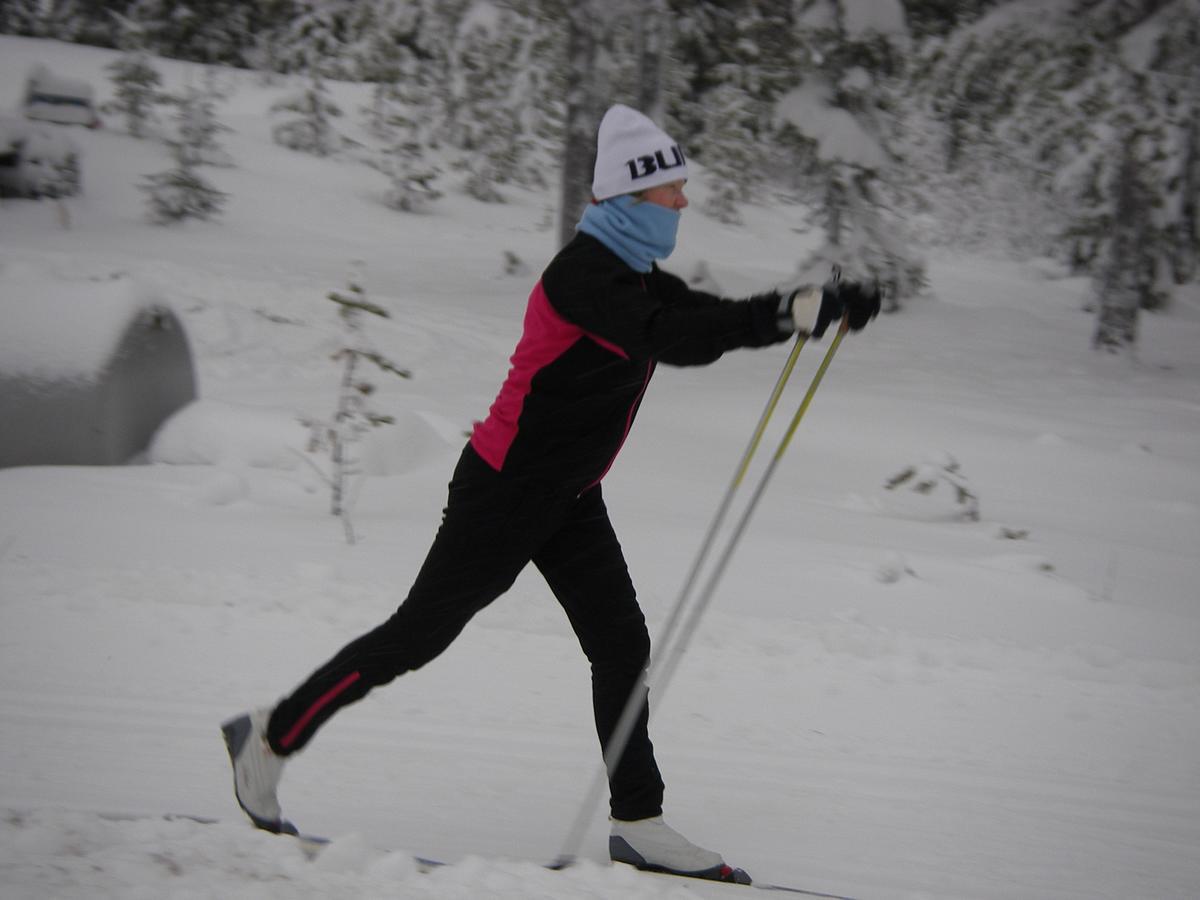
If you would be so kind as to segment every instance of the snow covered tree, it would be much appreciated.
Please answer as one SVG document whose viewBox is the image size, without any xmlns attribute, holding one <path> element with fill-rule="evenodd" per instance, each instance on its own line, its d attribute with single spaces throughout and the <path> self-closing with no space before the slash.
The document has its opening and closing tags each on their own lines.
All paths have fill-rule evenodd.
<svg viewBox="0 0 1200 900">
<path fill-rule="evenodd" d="M 903 12 L 898 3 L 872 5 L 872 15 L 859 20 L 848 15 L 851 10 L 861 13 L 863 8 L 842 4 L 841 0 L 803 0 L 796 23 L 800 51 L 808 61 L 803 84 L 783 95 L 775 105 L 776 120 L 794 148 L 807 155 L 795 161 L 798 168 L 809 170 L 816 214 L 825 231 L 825 242 L 797 270 L 799 280 L 821 283 L 835 265 L 851 280 L 876 280 L 884 289 L 885 309 L 896 309 L 902 300 L 917 293 L 924 285 L 924 265 L 910 247 L 900 217 L 887 208 L 886 196 L 896 177 L 896 167 L 887 144 L 887 110 L 880 105 L 888 100 L 888 79 L 896 72 L 905 35 Z"/>
<path fill-rule="evenodd" d="M 121 12 L 122 16 L 137 21 L 143 28 L 146 48 L 159 55 L 209 64 L 245 65 L 244 52 L 253 45 L 255 32 L 264 25 L 262 6 L 270 10 L 271 3 L 245 3 L 238 0 L 206 0 L 202 5 L 189 0 L 132 0 Z"/>
<path fill-rule="evenodd" d="M 306 87 L 298 92 L 271 106 L 272 113 L 291 113 L 295 115 L 272 127 L 272 135 L 275 142 L 290 149 L 319 156 L 330 156 L 342 148 L 342 136 L 334 129 L 331 120 L 342 115 L 342 111 L 329 97 L 328 91 L 318 71 L 314 69 Z"/>
<path fill-rule="evenodd" d="M 334 291 L 326 295 L 337 307 L 342 329 L 341 345 L 331 358 L 341 366 L 338 398 L 334 412 L 330 418 L 306 418 L 301 421 L 310 431 L 309 452 L 329 452 L 330 467 L 328 475 L 321 473 L 331 488 L 331 514 L 341 517 L 348 543 L 354 544 L 355 537 L 351 520 L 351 504 L 347 494 L 348 484 L 351 479 L 362 474 L 355 448 L 365 434 L 377 427 L 394 423 L 394 418 L 379 411 L 370 403 L 377 387 L 362 371 L 362 363 L 370 363 L 383 372 L 407 379 L 411 374 L 377 350 L 367 335 L 365 317 L 391 318 L 388 311 L 368 298 L 361 276 L 359 272 L 350 279 L 346 292 Z"/>
<path fill-rule="evenodd" d="M 368 4 L 357 3 L 352 0 L 299 0 L 294 5 L 292 16 L 281 34 L 278 60 L 285 72 L 303 72 L 318 69 L 327 76 L 349 80 L 357 77 L 350 47 L 360 38 L 358 17 Z"/>
<path fill-rule="evenodd" d="M 559 60 L 551 58 L 561 44 L 555 39 L 556 23 L 537 14 L 542 0 L 504 0 L 500 3 L 474 2 L 466 6 L 456 20 L 444 9 L 421 34 L 421 59 L 422 114 L 431 124 L 425 127 L 427 150 L 449 167 L 465 174 L 461 184 L 467 194 L 488 203 L 503 200 L 500 188 L 508 184 L 542 188 L 546 184 L 544 155 L 557 130 Z"/>
<path fill-rule="evenodd" d="M 186 86 L 183 94 L 175 101 L 178 105 L 177 124 L 177 139 L 178 151 L 192 165 L 233 166 L 233 161 L 229 154 L 220 144 L 218 137 L 221 133 L 233 131 L 229 127 L 218 121 L 215 111 L 216 102 L 224 98 L 215 85 L 213 73 L 210 69 L 205 75 L 204 85 L 198 88 L 191 85 Z"/>
<path fill-rule="evenodd" d="M 151 62 L 150 54 L 145 49 L 135 48 L 128 51 L 107 67 L 114 85 L 114 100 L 103 106 L 105 112 L 123 115 L 130 135 L 137 138 L 145 137 L 158 121 L 154 108 L 170 99 L 168 95 L 161 91 L 162 78 Z"/>
<path fill-rule="evenodd" d="M 742 224 L 738 206 L 751 198 L 756 169 L 761 165 L 761 156 L 750 118 L 746 112 L 754 106 L 746 92 L 733 81 L 727 81 L 709 93 L 704 127 L 703 160 L 705 164 L 709 194 L 704 207 L 706 213 L 726 224 Z"/>
<path fill-rule="evenodd" d="M 1200 0 L 1171 3 L 1165 14 L 1159 37 L 1147 66 L 1147 78 L 1162 114 L 1163 128 L 1162 151 L 1165 192 L 1162 217 L 1174 281 L 1181 284 L 1200 275 Z"/>
<path fill-rule="evenodd" d="M 167 142 L 175 165 L 171 170 L 146 177 L 141 188 L 147 195 L 151 220 L 162 225 L 188 218 L 210 219 L 219 214 L 228 198 L 227 194 L 217 189 L 197 172 L 202 165 L 227 166 L 232 165 L 231 157 L 218 145 L 216 134 L 231 130 L 217 122 L 214 111 L 215 99 L 219 97 L 209 72 L 203 89 L 188 85 L 181 97 L 176 98 L 176 137 Z"/>
<path fill-rule="evenodd" d="M 189 218 L 210 219 L 218 214 L 229 196 L 214 187 L 196 171 L 198 167 L 186 158 L 180 146 L 176 145 L 171 151 L 176 165 L 171 170 L 145 177 L 143 184 L 139 186 L 147 195 L 151 220 L 159 224 L 167 224 Z"/>
<path fill-rule="evenodd" d="M 653 120 L 660 123 L 665 117 L 664 67 L 666 63 L 671 38 L 666 0 L 643 0 L 633 17 L 634 43 L 633 51 L 637 67 L 637 89 L 633 106 Z"/>
<path fill-rule="evenodd" d="M 1093 342 L 1094 348 L 1114 353 L 1132 353 L 1136 344 L 1138 315 L 1140 307 L 1161 305 L 1155 295 L 1158 280 L 1157 255 L 1154 251 L 1153 196 L 1145 180 L 1143 161 L 1139 152 L 1140 137 L 1131 126 L 1120 138 L 1119 161 L 1109 193 L 1113 200 L 1111 229 L 1094 281 L 1098 310 Z"/>
<path fill-rule="evenodd" d="M 4 0 L 0 5 L 0 33 L 34 37 L 54 36 L 52 14 L 40 0 Z"/>
<path fill-rule="evenodd" d="M 944 134 L 944 172 L 926 166 L 922 187 L 943 211 L 955 239 L 972 232 L 993 243 L 1000 238 L 1019 251 L 1061 256 L 1076 270 L 1097 276 L 1105 254 L 1115 198 L 1110 192 L 1121 155 L 1111 147 L 1128 128 L 1121 121 L 1131 115 L 1138 123 L 1148 190 L 1157 195 L 1152 207 L 1159 249 L 1177 282 L 1194 276 L 1195 218 L 1196 175 L 1193 130 L 1200 104 L 1200 4 L 1197 0 L 1046 0 L 1034 24 L 1020 4 L 999 4 L 980 20 L 925 45 L 914 68 L 913 91 L 934 119 L 912 126 Z"/>
<path fill-rule="evenodd" d="M 405 212 L 418 213 L 427 210 L 431 204 L 443 195 L 435 185 L 439 171 L 427 165 L 419 152 L 414 152 L 401 143 L 392 150 L 382 168 L 391 180 L 391 186 L 384 194 L 384 203 L 391 208 Z"/>
<path fill-rule="evenodd" d="M 728 80 L 709 93 L 704 120 L 703 163 L 707 170 L 708 198 L 703 210 L 718 221 L 730 224 L 743 223 L 737 207 L 750 200 L 762 178 L 762 151 L 755 132 L 755 103 L 742 87 L 732 80 Z"/>
<path fill-rule="evenodd" d="M 510 93 L 522 37 L 515 30 L 517 20 L 509 13 L 489 5 L 474 4 L 461 24 L 452 57 L 453 81 L 451 87 L 455 100 L 455 116 L 448 124 L 448 139 L 461 153 L 456 165 L 467 173 L 464 188 L 469 195 L 485 202 L 503 201 L 498 186 L 512 180 L 529 147 L 519 116 L 518 99 Z"/>
<path fill-rule="evenodd" d="M 676 105 L 680 118 L 696 132 L 684 135 L 685 145 L 695 147 L 689 154 L 705 167 L 710 193 L 704 210 L 711 215 L 732 225 L 740 222 L 739 205 L 754 200 L 765 187 L 777 188 L 778 166 L 772 138 L 771 108 L 784 90 L 794 85 L 787 76 L 796 70 L 796 47 L 789 39 L 792 32 L 792 5 L 778 0 L 745 0 L 735 6 L 709 2 L 699 4 L 698 14 L 680 26 L 681 41 L 688 49 L 691 78 L 685 97 Z"/>
<path fill-rule="evenodd" d="M 442 195 L 434 184 L 440 172 L 436 167 L 427 162 L 428 138 L 418 111 L 405 114 L 394 114 L 389 121 L 394 138 L 389 149 L 383 153 L 378 168 L 390 178 L 391 185 L 383 198 L 387 206 L 405 212 L 422 212 Z"/>
<path fill-rule="evenodd" d="M 591 198 L 591 185 L 595 160 L 595 140 L 604 102 L 597 92 L 597 32 L 602 13 L 599 0 L 580 0 L 566 3 L 563 13 L 565 32 L 565 102 L 558 231 L 559 243 L 565 245 L 574 237 L 576 226 Z"/>
</svg>

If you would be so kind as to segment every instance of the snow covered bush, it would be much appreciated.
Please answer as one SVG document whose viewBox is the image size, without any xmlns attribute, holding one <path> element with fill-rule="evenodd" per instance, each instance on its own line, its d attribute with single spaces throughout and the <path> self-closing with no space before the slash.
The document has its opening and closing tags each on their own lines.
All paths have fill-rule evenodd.
<svg viewBox="0 0 1200 900">
<path fill-rule="evenodd" d="M 807 2 L 796 23 L 797 54 L 804 59 L 801 83 L 780 96 L 774 106 L 775 128 L 795 155 L 794 165 L 804 172 L 817 219 L 824 228 L 825 242 L 801 265 L 798 274 L 805 281 L 821 280 L 836 264 L 849 279 L 878 281 L 884 289 L 886 309 L 897 310 L 902 300 L 918 293 L 925 284 L 924 268 L 901 217 L 887 208 L 886 198 L 895 195 L 904 175 L 891 145 L 893 101 L 889 87 L 899 76 L 907 36 L 902 13 L 895 7 L 863 20 L 831 16 L 826 4 Z"/>
<path fill-rule="evenodd" d="M 158 121 L 154 108 L 170 99 L 168 95 L 161 91 L 162 77 L 152 64 L 150 55 L 145 49 L 137 48 L 129 51 L 107 66 L 114 86 L 114 99 L 102 107 L 103 111 L 124 116 L 128 133 L 135 138 L 145 137 Z"/>
<path fill-rule="evenodd" d="M 948 453 L 941 453 L 920 464 L 908 466 L 890 478 L 885 484 L 886 490 L 893 491 L 905 485 L 918 496 L 931 496 L 940 486 L 944 486 L 952 498 L 956 518 L 972 522 L 980 521 L 979 499 L 967 486 L 965 477 L 957 460 Z"/>
<path fill-rule="evenodd" d="M 384 164 L 384 170 L 391 180 L 390 188 L 384 193 L 384 203 L 389 207 L 403 212 L 418 213 L 427 210 L 431 204 L 443 195 L 433 186 L 438 174 L 437 170 L 424 164 L 420 155 L 399 150 L 391 154 Z"/>
<path fill-rule="evenodd" d="M 271 132 L 276 143 L 290 149 L 319 156 L 330 156 L 342 148 L 342 137 L 333 127 L 331 120 L 342 115 L 341 109 L 329 98 L 327 89 L 318 73 L 314 72 L 307 86 L 301 91 L 273 105 L 271 109 L 272 113 L 293 113 L 292 117 L 274 126 Z"/>
<path fill-rule="evenodd" d="M 228 195 L 218 190 L 196 172 L 196 167 L 182 158 L 177 158 L 175 168 L 146 177 L 140 187 L 147 195 L 151 220 L 158 224 L 167 224 L 189 218 L 210 219 L 220 213 Z"/>
<path fill-rule="evenodd" d="M 141 188 L 147 194 L 151 220 L 159 224 L 165 224 L 189 218 L 210 219 L 219 213 L 228 197 L 199 174 L 197 170 L 201 165 L 231 165 L 232 161 L 216 141 L 215 134 L 225 128 L 216 122 L 212 109 L 214 95 L 210 88 L 207 92 L 189 87 L 177 101 L 177 137 L 167 142 L 175 165 L 172 169 L 146 177 Z"/>
<path fill-rule="evenodd" d="M 37 197 L 60 198 L 75 195 L 81 191 L 80 152 L 75 142 L 59 130 L 8 117 L 0 117 L 0 197 Z"/>
<path fill-rule="evenodd" d="M 203 87 L 187 86 L 180 97 L 174 99 L 177 106 L 177 143 L 182 154 L 194 165 L 205 165 L 228 167 L 234 164 L 229 154 L 219 143 L 218 136 L 232 130 L 217 120 L 215 109 L 216 102 L 224 98 L 216 88 L 211 71 L 206 76 Z"/>
</svg>

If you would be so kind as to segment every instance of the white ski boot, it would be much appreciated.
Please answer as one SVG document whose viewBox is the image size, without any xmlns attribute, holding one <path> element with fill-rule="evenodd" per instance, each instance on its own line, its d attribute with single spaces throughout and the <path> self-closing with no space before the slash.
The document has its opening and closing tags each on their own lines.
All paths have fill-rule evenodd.
<svg viewBox="0 0 1200 900">
<path fill-rule="evenodd" d="M 692 843 L 668 825 L 660 816 L 633 821 L 613 819 L 609 843 L 610 857 L 613 861 L 626 863 L 643 870 L 665 872 L 696 877 L 723 880 L 724 870 L 729 870 L 719 853 L 702 848 Z"/>
<path fill-rule="evenodd" d="M 298 830 L 290 822 L 283 820 L 277 796 L 277 789 L 285 759 L 274 752 L 267 742 L 266 732 L 272 709 L 264 708 L 229 719 L 221 727 L 232 764 L 236 799 L 257 828 L 275 833 L 296 834 Z"/>
</svg>

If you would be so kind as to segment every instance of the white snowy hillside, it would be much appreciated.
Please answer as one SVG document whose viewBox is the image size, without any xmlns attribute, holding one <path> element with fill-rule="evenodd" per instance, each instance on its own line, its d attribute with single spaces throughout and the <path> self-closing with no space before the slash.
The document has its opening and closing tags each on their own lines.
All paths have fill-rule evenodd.
<svg viewBox="0 0 1200 900">
<path fill-rule="evenodd" d="M 334 842 L 311 861 L 296 841 L 254 831 L 236 807 L 219 722 L 273 700 L 401 602 L 433 535 L 465 430 L 485 413 L 506 371 L 530 287 L 554 251 L 553 192 L 509 190 L 507 204 L 481 204 L 451 187 L 421 216 L 385 207 L 386 177 L 351 159 L 304 156 L 272 143 L 270 107 L 297 84 L 262 85 L 251 73 L 221 71 L 223 145 L 236 165 L 203 172 L 228 199 L 219 218 L 164 227 L 148 223 L 141 178 L 169 166 L 162 142 L 130 138 L 116 122 L 70 133 L 82 150 L 84 195 L 67 201 L 70 228 L 52 200 L 0 203 L 0 332 L 23 311 L 23 284 L 73 297 L 88 283 L 122 278 L 168 299 L 186 328 L 196 360 L 199 400 L 169 419 L 140 465 L 0 470 L 0 895 L 25 898 L 748 898 L 748 888 L 645 875 L 607 864 L 607 818 L 597 808 L 577 867 L 548 872 L 598 765 L 587 666 L 551 593 L 533 571 L 473 622 L 443 658 L 375 693 L 331 722 L 285 772 L 280 795 L 287 817 Z M 1094 354 L 1087 282 L 1065 277 L 1053 263 L 928 251 L 930 291 L 843 341 L 652 724 L 672 825 L 761 880 L 862 900 L 1195 900 L 1200 885 L 1200 295 L 1186 293 L 1165 312 L 1142 315 L 1137 363 Z M 661 366 L 604 492 L 654 634 L 660 629 L 789 350 L 785 344 L 684 371 Z M 330 415 L 338 393 L 338 317 L 327 298 L 356 264 L 391 319 L 367 326 L 380 350 L 414 373 L 411 381 L 381 377 L 374 403 L 397 420 L 373 434 L 355 492 L 356 545 L 347 545 L 298 419 Z M 669 269 L 689 277 L 701 261 L 727 294 L 742 295 L 785 281 L 821 238 L 802 207 L 747 207 L 738 229 L 704 217 L 698 182 Z M 14 108 L 25 73 L 38 61 L 110 98 L 109 51 L 0 36 L 0 102 Z M 807 345 L 745 489 L 759 476 L 829 343 Z M 351 132 L 367 89 L 330 83 Z M 170 91 L 198 80 L 198 67 L 156 60 Z M 88 346 L 83 316 L 60 320 L 62 346 Z M 524 260 L 528 274 L 506 275 L 506 251 Z M 450 864 L 420 873 L 413 853 Z"/>
</svg>

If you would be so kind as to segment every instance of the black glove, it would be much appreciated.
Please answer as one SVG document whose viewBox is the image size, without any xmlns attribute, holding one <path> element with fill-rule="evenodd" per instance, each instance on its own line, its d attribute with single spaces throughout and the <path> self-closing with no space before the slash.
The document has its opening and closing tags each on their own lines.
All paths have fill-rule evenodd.
<svg viewBox="0 0 1200 900">
<path fill-rule="evenodd" d="M 815 325 L 811 333 L 813 337 L 820 338 L 825 332 L 830 323 L 838 321 L 846 315 L 851 330 L 860 331 L 879 313 L 881 306 L 881 292 L 877 282 L 867 285 L 852 281 L 836 280 L 825 285 L 822 290 L 821 303 Z"/>
</svg>

